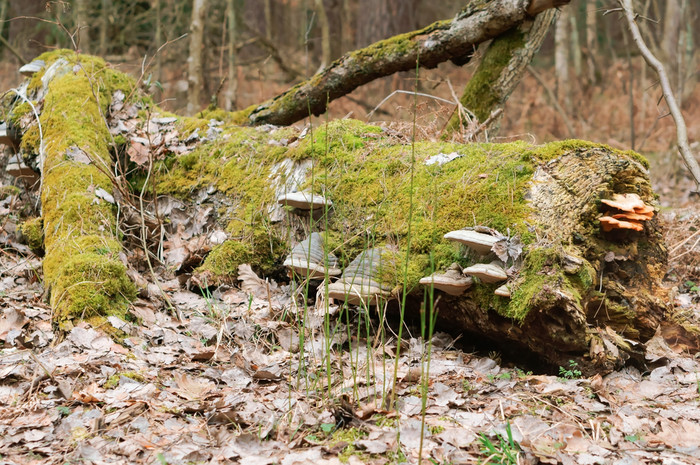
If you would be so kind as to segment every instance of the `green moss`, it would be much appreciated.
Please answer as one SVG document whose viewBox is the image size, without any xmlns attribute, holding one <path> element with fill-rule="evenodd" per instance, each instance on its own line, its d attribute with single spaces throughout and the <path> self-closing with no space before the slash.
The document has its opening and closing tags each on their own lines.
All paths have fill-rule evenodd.
<svg viewBox="0 0 700 465">
<path fill-rule="evenodd" d="M 116 373 L 108 378 L 106 382 L 102 385 L 104 389 L 111 389 L 116 388 L 119 384 L 121 377 L 125 377 L 136 381 L 140 383 L 145 382 L 145 377 L 141 373 L 132 371 L 125 371 L 127 372 Z"/>
<path fill-rule="evenodd" d="M 41 253 L 44 249 L 44 239 L 43 220 L 40 216 L 39 218 L 34 218 L 27 220 L 21 224 L 20 229 L 29 247 L 36 253 Z"/>
<path fill-rule="evenodd" d="M 233 281 L 237 275 L 239 265 L 250 262 L 253 252 L 249 246 L 239 241 L 233 240 L 228 240 L 223 243 L 213 248 L 206 258 L 203 264 L 197 271 L 200 272 L 209 272 L 215 277 L 224 280 L 228 277 Z"/>
<path fill-rule="evenodd" d="M 136 289 L 127 276 L 125 267 L 118 257 L 122 247 L 118 241 L 115 207 L 96 197 L 94 193 L 97 188 L 112 191 L 112 184 L 105 172 L 111 172 L 112 163 L 110 147 L 112 141 L 104 119 L 114 92 L 119 90 L 131 96 L 136 86 L 132 78 L 111 69 L 99 58 L 81 55 L 67 50 L 57 50 L 39 56 L 48 63 L 46 69 L 59 59 L 65 60 L 64 73 L 60 73 L 49 83 L 40 119 L 43 128 L 45 161 L 41 195 L 43 211 L 43 223 L 46 253 L 44 272 L 56 323 L 63 328 L 69 328 L 72 320 L 84 318 L 96 324 L 103 323 L 107 315 L 114 315 L 125 319 L 128 302 L 135 297 Z M 38 153 L 40 141 L 37 126 L 33 126 L 23 137 L 22 150 Z M 71 160 L 66 152 L 73 145 L 89 154 L 91 163 L 85 164 Z M 36 91 L 41 84 L 42 71 L 33 77 L 30 83 L 30 92 Z M 138 97 L 142 103 L 149 104 L 148 99 Z"/>
<path fill-rule="evenodd" d="M 8 186 L 3 185 L 1 186 L 0 187 L 0 199 L 4 199 L 8 197 L 9 196 L 14 196 L 19 195 L 21 191 L 17 186 L 7 185 Z"/>
<path fill-rule="evenodd" d="M 480 122 L 485 121 L 491 113 L 502 101 L 506 96 L 501 96 L 499 90 L 493 87 L 498 81 L 501 74 L 508 64 L 516 51 L 524 46 L 524 35 L 518 28 L 514 28 L 495 38 L 488 47 L 475 73 L 466 86 L 460 101 L 463 106 L 474 114 Z M 456 113 L 449 121 L 445 132 L 448 133 L 459 127 L 460 117 Z"/>
</svg>

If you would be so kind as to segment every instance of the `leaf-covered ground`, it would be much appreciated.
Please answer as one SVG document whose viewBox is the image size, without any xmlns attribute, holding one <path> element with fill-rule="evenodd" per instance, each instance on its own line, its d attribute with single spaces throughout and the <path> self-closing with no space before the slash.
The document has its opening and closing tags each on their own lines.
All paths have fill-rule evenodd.
<svg viewBox="0 0 700 465">
<path fill-rule="evenodd" d="M 131 307 L 134 322 L 111 321 L 127 335 L 118 344 L 98 328 L 79 326 L 62 335 L 52 329 L 50 308 L 44 303 L 40 260 L 15 239 L 16 219 L 32 199 L 16 192 L 4 192 L 0 204 L 0 464 L 127 463 L 185 464 L 196 463 L 292 464 L 355 463 L 439 463 L 687 464 L 700 463 L 700 360 L 681 352 L 683 341 L 667 341 L 659 335 L 648 344 L 648 371 L 629 367 L 606 376 L 581 379 L 576 365 L 561 367 L 559 376 L 533 373 L 510 364 L 497 353 L 486 355 L 463 352 L 468 343 L 438 332 L 428 344 L 410 327 L 399 348 L 393 327 L 373 314 L 328 305 L 329 313 L 301 305 L 300 290 L 261 279 L 248 269 L 241 270 L 240 286 L 222 288 L 206 296 L 191 292 L 177 278 L 163 279 Z M 697 322 L 699 291 L 694 278 L 699 215 L 693 208 L 669 212 L 668 241 L 673 260 L 669 277 L 676 305 Z M 189 245 L 174 239 L 166 247 L 173 258 Z"/>
</svg>

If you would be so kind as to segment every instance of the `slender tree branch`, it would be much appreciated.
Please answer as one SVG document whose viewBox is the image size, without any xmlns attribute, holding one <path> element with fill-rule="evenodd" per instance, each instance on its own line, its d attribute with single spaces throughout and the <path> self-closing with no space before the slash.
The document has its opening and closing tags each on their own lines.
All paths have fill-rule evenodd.
<svg viewBox="0 0 700 465">
<path fill-rule="evenodd" d="M 634 41 L 646 62 L 657 72 L 660 80 L 664 98 L 676 125 L 679 151 L 698 187 L 700 187 L 700 168 L 689 146 L 686 124 L 673 93 L 668 76 L 662 63 L 654 56 L 645 43 L 643 38 L 635 21 L 635 15 L 632 4 L 632 0 L 619 0 L 624 12 L 631 33 Z"/>
</svg>

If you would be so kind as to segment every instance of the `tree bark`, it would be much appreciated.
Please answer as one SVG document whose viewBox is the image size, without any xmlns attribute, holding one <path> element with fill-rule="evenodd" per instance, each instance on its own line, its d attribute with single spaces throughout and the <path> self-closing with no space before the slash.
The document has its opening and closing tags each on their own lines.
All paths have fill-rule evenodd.
<svg viewBox="0 0 700 465">
<path fill-rule="evenodd" d="M 323 0 L 315 0 L 316 13 L 317 13 L 319 24 L 321 31 L 321 45 L 322 51 L 320 69 L 325 68 L 331 61 L 331 43 L 329 21 L 324 4 Z"/>
<path fill-rule="evenodd" d="M 188 63 L 188 98 L 187 113 L 192 114 L 198 110 L 201 104 L 200 90 L 203 86 L 204 81 L 202 61 L 202 53 L 204 37 L 204 21 L 206 13 L 207 0 L 194 0 L 192 10 L 192 18 L 190 28 L 190 39 Z"/>
<path fill-rule="evenodd" d="M 238 35 L 238 21 L 237 16 L 236 0 L 227 0 L 227 5 L 228 41 L 228 61 L 227 84 L 226 92 L 224 100 L 225 109 L 229 111 L 233 110 L 236 106 L 238 84 L 236 60 L 237 56 L 236 44 Z"/>
<path fill-rule="evenodd" d="M 477 5 L 465 9 L 452 21 L 439 21 L 425 28 L 375 43 L 368 47 L 347 54 L 310 79 L 295 86 L 284 93 L 262 104 L 244 110 L 235 115 L 234 120 L 255 125 L 264 124 L 288 125 L 311 115 L 318 115 L 324 113 L 328 103 L 375 79 L 402 71 L 414 70 L 417 64 L 427 68 L 435 68 L 439 63 L 450 60 L 463 64 L 468 61 L 477 45 L 502 34 L 530 18 L 528 11 L 540 12 L 566 2 L 559 0 L 550 1 L 538 0 L 498 0 L 484 4 L 480 2 L 469 5 Z"/>
<path fill-rule="evenodd" d="M 556 94 L 558 99 L 568 113 L 571 109 L 569 69 L 569 49 L 570 45 L 569 40 L 569 16 L 570 12 L 568 8 L 564 8 L 561 12 L 556 24 L 555 33 L 555 63 L 556 85 Z"/>
<path fill-rule="evenodd" d="M 75 0 L 75 23 L 77 30 L 76 39 L 76 44 L 83 53 L 90 53 L 90 49 L 89 30 L 91 25 L 90 23 L 88 9 L 88 0 Z"/>
<path fill-rule="evenodd" d="M 520 25 L 494 39 L 484 54 L 477 69 L 467 85 L 460 99 L 461 108 L 456 109 L 446 126 L 443 135 L 446 138 L 463 127 L 464 116 L 459 114 L 462 107 L 470 112 L 482 123 L 496 110 L 503 107 L 506 101 L 521 79 L 524 72 L 541 45 L 551 25 L 556 19 L 556 10 L 548 10 L 539 14 L 534 21 L 527 20 Z"/>
</svg>

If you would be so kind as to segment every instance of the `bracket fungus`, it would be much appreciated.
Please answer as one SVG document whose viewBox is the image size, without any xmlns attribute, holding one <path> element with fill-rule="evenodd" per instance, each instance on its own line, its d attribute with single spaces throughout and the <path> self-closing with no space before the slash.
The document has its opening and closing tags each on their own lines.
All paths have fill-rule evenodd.
<svg viewBox="0 0 700 465">
<path fill-rule="evenodd" d="M 277 200 L 279 204 L 296 208 L 302 210 L 314 210 L 332 206 L 332 202 L 321 195 L 305 192 L 291 192 L 280 195 Z"/>
<path fill-rule="evenodd" d="M 508 277 L 504 269 L 496 262 L 494 262 L 487 264 L 476 264 L 464 269 L 463 274 L 478 278 L 485 283 L 494 283 L 507 280 Z"/>
<path fill-rule="evenodd" d="M 498 296 L 510 298 L 511 296 L 512 290 L 511 292 L 511 287 L 506 283 L 497 288 L 494 292 L 494 294 Z"/>
<path fill-rule="evenodd" d="M 654 214 L 654 208 L 646 203 L 636 194 L 615 194 L 613 199 L 602 199 L 601 203 L 614 209 L 606 212 L 603 216 L 599 218 L 603 231 L 608 232 L 615 230 L 623 229 L 639 231 L 643 231 L 644 227 L 642 222 L 652 219 Z"/>
<path fill-rule="evenodd" d="M 386 260 L 392 260 L 393 250 L 386 247 L 380 247 L 366 250 L 353 260 L 344 271 L 340 279 L 328 286 L 328 294 L 330 298 L 337 299 L 355 305 L 376 305 L 382 299 L 387 300 L 390 296 L 390 289 L 382 283 L 380 277 L 382 268 L 387 265 Z"/>
<path fill-rule="evenodd" d="M 36 73 L 42 70 L 45 66 L 45 61 L 41 60 L 35 60 L 26 64 L 19 68 L 19 73 L 26 77 L 31 77 Z"/>
<path fill-rule="evenodd" d="M 328 276 L 337 276 L 341 274 L 341 270 L 338 267 L 338 259 L 331 253 L 326 254 L 324 250 L 322 238 L 319 233 L 314 232 L 306 239 L 300 242 L 292 248 L 290 254 L 285 260 L 283 265 L 302 278 L 315 279 L 322 279 Z"/>
<path fill-rule="evenodd" d="M 458 230 L 449 232 L 443 236 L 446 239 L 458 242 L 465 245 L 481 255 L 485 255 L 491 252 L 493 245 L 497 243 L 502 238 L 487 234 L 482 233 L 472 230 Z"/>
<path fill-rule="evenodd" d="M 436 272 L 429 276 L 420 279 L 419 283 L 426 286 L 432 286 L 436 289 L 455 296 L 463 294 L 468 289 L 472 286 L 473 282 L 472 277 L 464 276 L 459 265 L 454 263 L 443 273 Z"/>
</svg>

